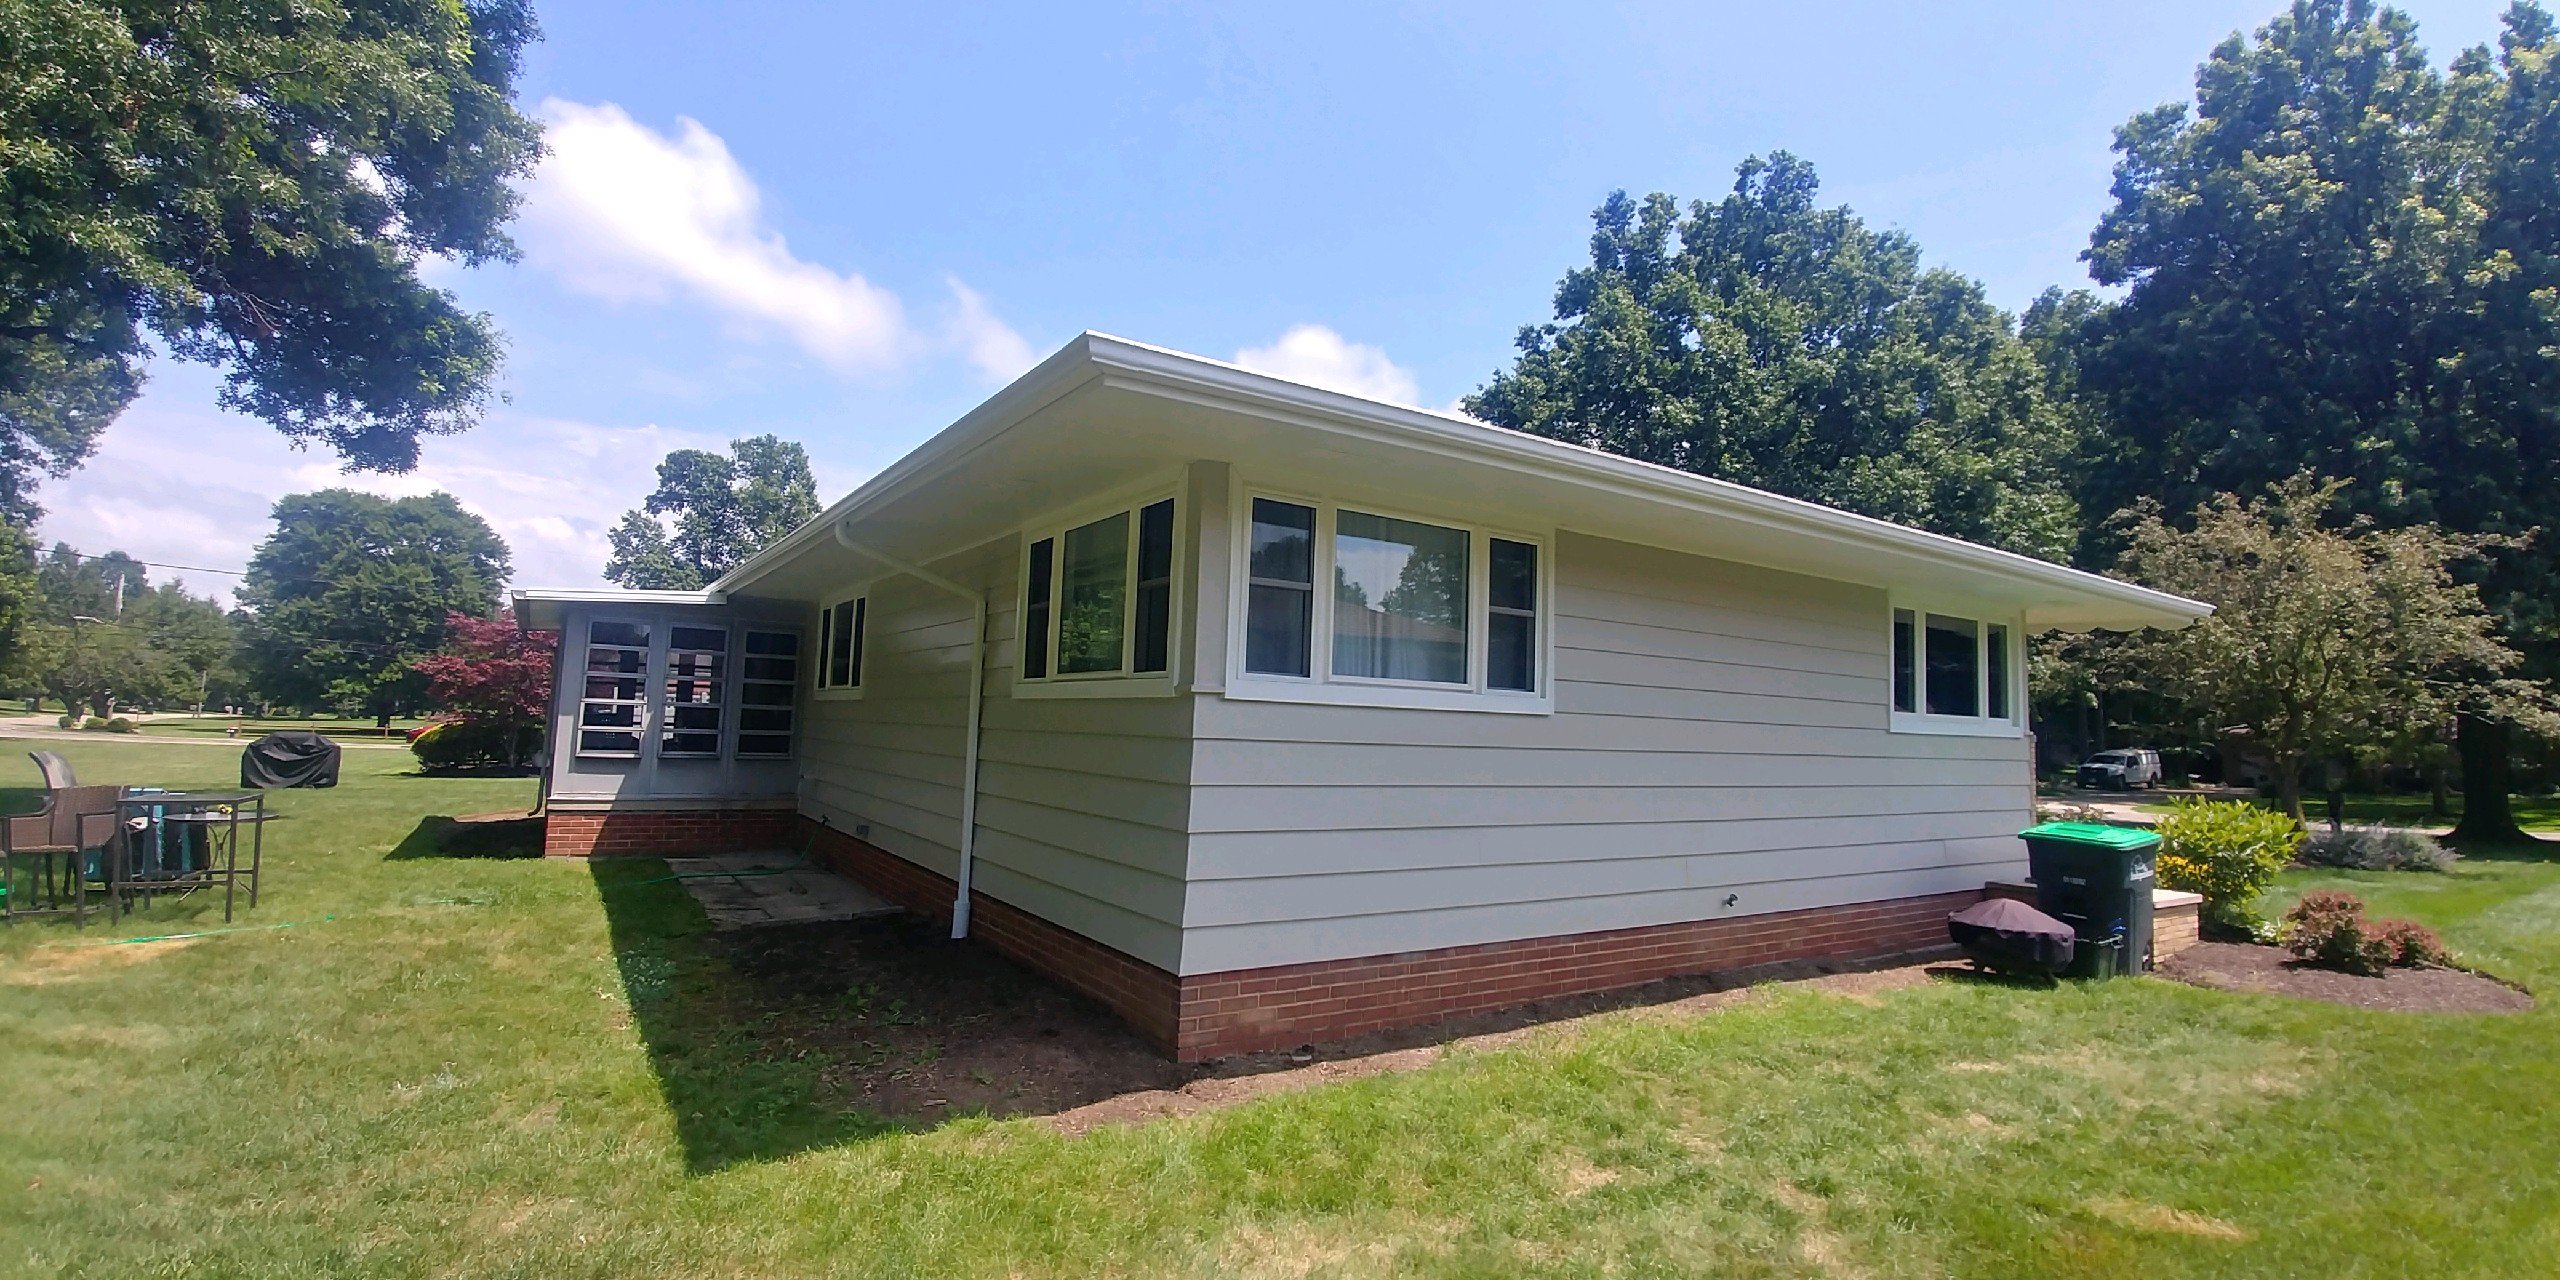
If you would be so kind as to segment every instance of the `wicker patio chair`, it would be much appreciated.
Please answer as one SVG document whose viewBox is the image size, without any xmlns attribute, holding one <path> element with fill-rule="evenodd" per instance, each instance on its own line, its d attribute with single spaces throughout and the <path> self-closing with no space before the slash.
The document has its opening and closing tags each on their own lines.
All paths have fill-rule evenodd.
<svg viewBox="0 0 2560 1280">
<path fill-rule="evenodd" d="M 8 890 L 0 895 L 0 920 L 12 920 L 19 915 L 69 911 L 77 924 L 84 925 L 91 882 L 110 883 L 120 824 L 120 786 L 71 786 L 48 791 L 40 812 L 0 818 L 0 882 Z M 84 864 L 88 853 L 100 854 L 95 876 Z M 60 874 L 56 875 L 56 856 L 61 859 Z M 32 905 L 40 892 L 44 904 Z"/>
</svg>

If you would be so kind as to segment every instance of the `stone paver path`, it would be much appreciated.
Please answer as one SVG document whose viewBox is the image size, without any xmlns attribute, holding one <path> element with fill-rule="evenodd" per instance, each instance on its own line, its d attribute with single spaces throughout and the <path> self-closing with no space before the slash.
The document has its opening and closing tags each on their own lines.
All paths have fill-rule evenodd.
<svg viewBox="0 0 2560 1280">
<path fill-rule="evenodd" d="M 819 867 L 802 863 L 787 852 L 665 858 L 671 873 L 696 877 L 681 882 L 702 906 L 716 929 L 732 929 L 770 924 L 836 921 L 892 913 L 900 909 L 851 881 Z"/>
</svg>

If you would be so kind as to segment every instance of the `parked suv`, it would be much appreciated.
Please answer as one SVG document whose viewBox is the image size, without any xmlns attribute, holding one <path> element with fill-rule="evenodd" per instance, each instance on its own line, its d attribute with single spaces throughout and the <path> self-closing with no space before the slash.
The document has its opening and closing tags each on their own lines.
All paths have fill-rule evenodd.
<svg viewBox="0 0 2560 1280">
<path fill-rule="evenodd" d="M 2083 788 L 2121 790 L 2157 786 L 2163 776 L 2160 754 L 2152 749 L 2114 749 L 2094 754 L 2077 767 L 2076 782 Z"/>
</svg>

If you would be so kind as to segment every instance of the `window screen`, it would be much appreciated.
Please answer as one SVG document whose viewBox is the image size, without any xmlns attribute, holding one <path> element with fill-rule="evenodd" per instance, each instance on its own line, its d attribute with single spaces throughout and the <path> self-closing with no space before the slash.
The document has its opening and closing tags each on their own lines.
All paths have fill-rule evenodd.
<svg viewBox="0 0 2560 1280">
<path fill-rule="evenodd" d="M 1488 539 L 1487 687 L 1500 690 L 1532 692 L 1536 689 L 1538 589 L 1537 546 L 1500 538 Z"/>
<path fill-rule="evenodd" d="M 1257 498 L 1252 502 L 1245 651 L 1245 669 L 1252 673 L 1304 677 L 1311 673 L 1315 509 L 1309 506 Z"/>
<path fill-rule="evenodd" d="M 1980 716 L 1980 629 L 1976 620 L 1936 614 L 1927 614 L 1924 652 L 1926 709 L 1930 715 L 1974 717 Z"/>
<path fill-rule="evenodd" d="M 1138 516 L 1133 615 L 1135 631 L 1131 669 L 1134 673 L 1163 673 L 1168 671 L 1173 570 L 1174 503 L 1169 498 L 1140 509 Z"/>
</svg>

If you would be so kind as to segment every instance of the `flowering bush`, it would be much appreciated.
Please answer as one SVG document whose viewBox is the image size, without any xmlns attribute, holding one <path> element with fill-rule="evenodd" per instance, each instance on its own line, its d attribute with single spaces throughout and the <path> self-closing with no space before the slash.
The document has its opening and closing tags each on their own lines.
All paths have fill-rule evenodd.
<svg viewBox="0 0 2560 1280">
<path fill-rule="evenodd" d="M 2204 913 L 2212 922 L 2233 930 L 2248 930 L 2254 922 L 2253 903 L 2292 858 L 2304 834 L 2301 825 L 2289 816 L 2245 802 L 2188 800 L 2176 801 L 2156 829 L 2162 840 L 2156 863 L 2158 882 L 2165 887 L 2197 893 L 2205 899 Z"/>
</svg>

